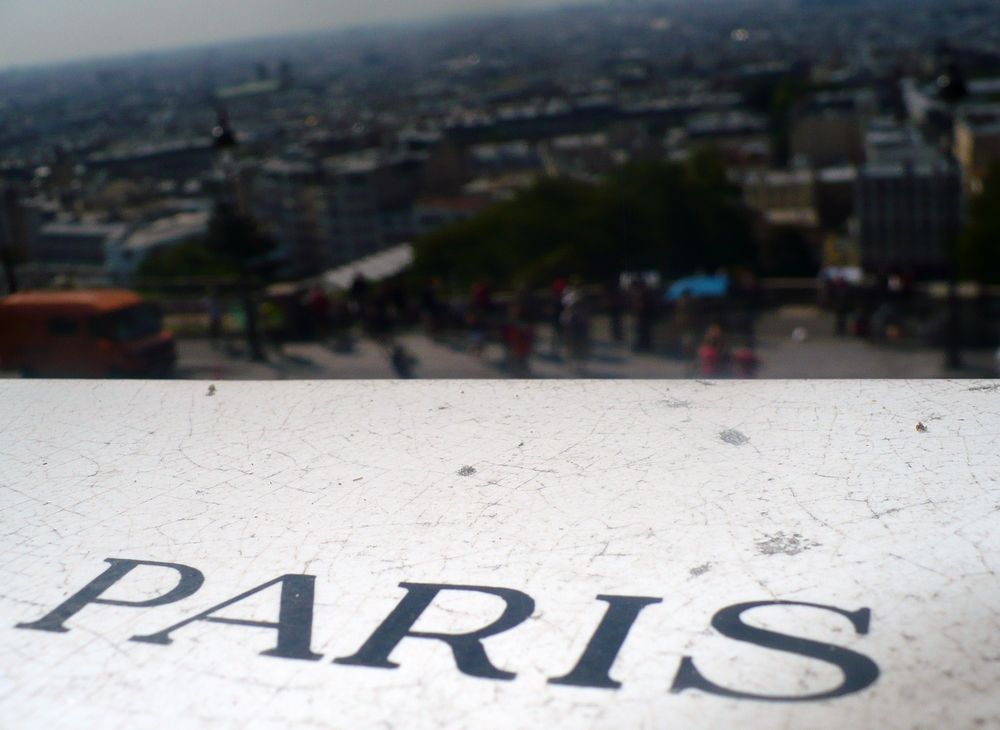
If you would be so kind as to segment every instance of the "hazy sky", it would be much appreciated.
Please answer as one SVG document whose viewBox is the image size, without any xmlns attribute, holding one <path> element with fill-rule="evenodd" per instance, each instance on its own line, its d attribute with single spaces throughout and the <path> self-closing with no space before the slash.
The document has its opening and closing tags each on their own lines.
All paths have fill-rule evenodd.
<svg viewBox="0 0 1000 730">
<path fill-rule="evenodd" d="M 17 65 L 171 47 L 239 38 L 327 28 L 384 20 L 422 18 L 447 14 L 564 4 L 567 0 L 0 0 L 0 69 Z"/>
</svg>

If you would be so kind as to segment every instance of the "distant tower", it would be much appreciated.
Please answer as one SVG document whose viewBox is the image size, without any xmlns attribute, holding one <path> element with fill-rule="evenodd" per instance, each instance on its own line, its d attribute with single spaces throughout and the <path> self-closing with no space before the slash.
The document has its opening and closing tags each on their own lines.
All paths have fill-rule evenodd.
<svg viewBox="0 0 1000 730">
<path fill-rule="evenodd" d="M 219 192 L 222 200 L 238 206 L 241 200 L 241 193 L 236 153 L 238 142 L 236 135 L 232 129 L 225 108 L 218 108 L 217 113 L 217 122 L 212 131 L 212 142 L 215 159 L 215 168 L 220 186 Z"/>
<path fill-rule="evenodd" d="M 939 97 L 947 103 L 951 104 L 960 101 L 966 97 L 968 93 L 967 85 L 965 81 L 964 75 L 958 65 L 953 62 L 949 62 L 940 70 L 936 80 Z"/>
<path fill-rule="evenodd" d="M 227 112 L 225 108 L 219 108 L 217 111 L 217 121 L 216 126 L 212 129 L 213 147 L 218 151 L 226 150 L 236 146 L 238 142 L 235 134 L 232 130 L 229 121 Z"/>
<path fill-rule="evenodd" d="M 935 52 L 936 82 L 939 98 L 950 105 L 962 100 L 969 94 L 964 74 L 961 69 L 950 46 L 943 42 L 938 45 Z"/>
<path fill-rule="evenodd" d="M 285 90 L 290 89 L 294 82 L 293 69 L 291 62 L 285 59 L 280 62 L 278 72 L 281 88 Z"/>
<path fill-rule="evenodd" d="M 955 108 L 969 93 L 964 76 L 949 45 L 942 41 L 935 50 L 937 95 L 948 107 L 940 123 L 939 142 L 943 152 L 949 160 L 954 161 L 952 154 L 954 136 Z M 947 317 L 945 330 L 945 367 L 954 370 L 962 367 L 961 346 L 961 307 L 958 291 L 958 264 L 953 246 L 949 246 L 947 272 L 948 276 Z"/>
</svg>

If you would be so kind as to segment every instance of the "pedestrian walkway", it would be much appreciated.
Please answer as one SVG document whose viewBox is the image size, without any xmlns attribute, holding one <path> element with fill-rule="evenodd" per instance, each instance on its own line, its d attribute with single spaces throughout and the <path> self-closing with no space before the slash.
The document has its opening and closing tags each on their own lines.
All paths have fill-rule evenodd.
<svg viewBox="0 0 1000 730">
<path fill-rule="evenodd" d="M 771 313 L 760 320 L 757 352 L 761 360 L 759 378 L 898 378 L 993 377 L 993 351 L 967 351 L 962 354 L 967 369 L 956 372 L 945 369 L 943 352 L 936 349 L 874 344 L 858 338 L 834 336 L 832 319 L 823 312 Z M 239 345 L 228 351 L 212 349 L 207 340 L 180 340 L 177 377 L 205 379 L 382 379 L 398 377 L 391 363 L 390 345 L 358 337 L 349 350 L 339 351 L 324 343 L 290 343 L 279 354 L 270 352 L 268 362 L 249 362 Z M 541 343 L 530 359 L 530 378 L 571 378 L 575 377 L 640 379 L 696 377 L 693 367 L 685 361 L 656 354 L 633 353 L 626 343 L 613 342 L 606 322 L 599 319 L 594 324 L 594 340 L 588 360 L 579 368 L 566 360 L 564 355 L 548 352 L 549 328 L 541 326 L 535 340 Z M 467 340 L 460 332 L 443 339 L 434 339 L 421 332 L 411 332 L 394 338 L 415 359 L 412 378 L 508 378 L 502 346 L 490 343 L 478 354 L 470 353 Z M 791 337 L 794 329 L 801 328 L 797 338 Z"/>
</svg>

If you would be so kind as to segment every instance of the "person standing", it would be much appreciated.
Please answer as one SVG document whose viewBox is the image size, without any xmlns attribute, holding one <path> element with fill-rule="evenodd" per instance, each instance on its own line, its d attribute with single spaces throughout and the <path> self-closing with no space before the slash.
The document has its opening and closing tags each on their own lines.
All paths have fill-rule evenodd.
<svg viewBox="0 0 1000 730">
<path fill-rule="evenodd" d="M 726 374 L 729 364 L 728 351 L 723 337 L 722 328 L 718 325 L 713 325 L 708 328 L 697 352 L 700 378 L 718 378 Z"/>
<path fill-rule="evenodd" d="M 213 289 L 206 299 L 205 305 L 209 324 L 209 338 L 212 349 L 218 349 L 221 340 L 222 330 L 222 319 L 223 313 L 222 308 L 215 291 Z"/>
<path fill-rule="evenodd" d="M 576 375 L 583 375 L 587 359 L 589 355 L 590 339 L 590 320 L 586 302 L 583 292 L 575 286 L 567 287 L 563 297 L 562 328 L 566 340 L 568 359 Z"/>
<path fill-rule="evenodd" d="M 283 355 L 287 320 L 284 308 L 278 301 L 268 298 L 261 303 L 259 311 L 263 322 L 265 331 L 277 355 Z"/>
<path fill-rule="evenodd" d="M 508 312 L 508 320 L 504 326 L 502 332 L 503 341 L 506 347 L 508 370 L 513 377 L 527 377 L 530 372 L 529 358 L 533 347 L 534 337 L 533 327 L 527 314 L 520 303 L 516 301 L 510 304 Z"/>
<path fill-rule="evenodd" d="M 652 350 L 652 335 L 654 310 L 653 294 L 643 278 L 637 278 L 632 288 L 632 310 L 635 328 L 635 340 L 633 344 L 633 352 L 648 352 Z"/>
<path fill-rule="evenodd" d="M 605 306 L 608 313 L 612 339 L 617 343 L 621 343 L 624 339 L 623 322 L 623 317 L 625 306 L 622 291 L 617 280 L 611 280 L 606 283 L 605 290 Z"/>
<path fill-rule="evenodd" d="M 563 322 L 564 300 L 567 283 L 564 278 L 556 278 L 550 286 L 551 304 L 549 313 L 551 329 L 550 350 L 550 356 L 555 359 L 560 358 L 563 338 Z"/>
</svg>

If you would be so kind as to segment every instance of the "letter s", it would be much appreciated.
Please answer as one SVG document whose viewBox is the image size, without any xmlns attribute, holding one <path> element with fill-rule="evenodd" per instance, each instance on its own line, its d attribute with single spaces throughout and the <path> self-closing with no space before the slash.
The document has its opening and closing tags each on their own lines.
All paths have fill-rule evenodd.
<svg viewBox="0 0 1000 730">
<path fill-rule="evenodd" d="M 850 621 L 859 635 L 868 633 L 871 612 L 867 607 L 851 612 L 833 606 L 793 601 L 770 600 L 736 604 L 722 609 L 713 616 L 712 626 L 726 637 L 763 647 L 816 659 L 837 666 L 843 674 L 843 681 L 835 688 L 822 692 L 804 695 L 759 695 L 731 689 L 713 683 L 700 673 L 690 656 L 684 656 L 670 691 L 678 693 L 690 688 L 732 698 L 790 702 L 819 700 L 839 697 L 863 690 L 875 682 L 879 675 L 878 665 L 866 656 L 842 647 L 780 633 L 747 625 L 742 620 L 742 613 L 757 607 L 778 605 L 811 607 L 838 613 Z"/>
</svg>

